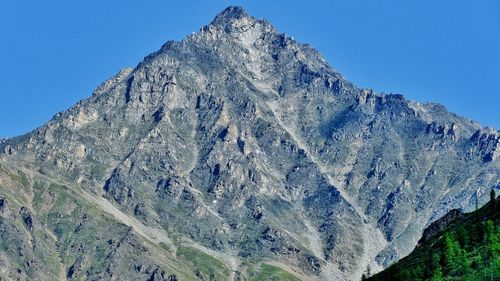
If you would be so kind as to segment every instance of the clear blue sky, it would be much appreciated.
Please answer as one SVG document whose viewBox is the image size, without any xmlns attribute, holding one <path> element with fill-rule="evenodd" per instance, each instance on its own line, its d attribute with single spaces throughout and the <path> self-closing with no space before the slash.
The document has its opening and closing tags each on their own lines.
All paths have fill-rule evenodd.
<svg viewBox="0 0 500 281">
<path fill-rule="evenodd" d="M 241 5 L 252 15 L 270 20 L 279 30 L 315 47 L 324 55 L 331 65 L 360 87 L 369 87 L 379 91 L 400 93 L 411 99 L 423 102 L 430 101 L 442 103 L 450 110 L 487 126 L 500 127 L 500 0 L 464 1 L 453 0 L 385 1 L 238 1 L 206 0 L 202 1 L 60 0 L 43 1 L 1 0 L 0 8 L 0 137 L 13 136 L 25 133 L 43 124 L 58 112 L 66 109 L 81 99 L 88 97 L 99 84 L 122 68 L 137 65 L 143 57 L 159 48 L 167 40 L 179 40 L 208 23 L 216 14 L 229 5 Z"/>
</svg>

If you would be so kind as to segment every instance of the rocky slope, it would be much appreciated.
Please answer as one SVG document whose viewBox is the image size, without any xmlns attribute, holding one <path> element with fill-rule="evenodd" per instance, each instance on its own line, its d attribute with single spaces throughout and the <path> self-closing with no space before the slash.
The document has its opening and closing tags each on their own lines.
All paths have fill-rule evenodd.
<svg viewBox="0 0 500 281">
<path fill-rule="evenodd" d="M 0 141 L 0 194 L 7 204 L 0 234 L 17 240 L 2 244 L 1 275 L 11 279 L 26 276 L 48 281 L 60 272 L 61 279 L 120 279 L 167 280 L 180 277 L 218 280 L 222 278 L 250 280 L 269 268 L 278 272 L 277 276 L 294 276 L 307 280 L 357 280 L 369 265 L 375 273 L 410 252 L 416 244 L 425 226 L 454 208 L 469 209 L 488 198 L 486 191 L 498 186 L 500 177 L 500 133 L 448 112 L 441 105 L 412 102 L 399 95 L 387 95 L 356 87 L 337 72 L 311 46 L 299 43 L 279 32 L 268 21 L 255 19 L 238 7 L 228 7 L 209 24 L 180 42 L 168 42 L 133 69 L 125 69 L 97 88 L 91 96 L 27 135 Z M 53 263 L 45 263 L 41 258 L 44 254 L 55 258 Z M 213 261 L 205 265 L 200 255 L 212 256 Z M 26 214 L 30 215 L 31 227 L 26 222 Z M 77 231 L 79 223 L 87 232 Z"/>
</svg>

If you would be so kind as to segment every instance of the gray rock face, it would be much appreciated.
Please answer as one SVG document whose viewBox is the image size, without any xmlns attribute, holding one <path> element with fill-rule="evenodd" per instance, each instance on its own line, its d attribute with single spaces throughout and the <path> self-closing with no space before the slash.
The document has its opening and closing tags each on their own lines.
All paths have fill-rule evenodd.
<svg viewBox="0 0 500 281">
<path fill-rule="evenodd" d="M 452 209 L 445 215 L 439 219 L 430 224 L 424 231 L 422 236 L 418 242 L 417 246 L 420 246 L 426 242 L 433 236 L 440 232 L 444 231 L 447 226 L 459 219 L 463 217 L 464 215 L 463 211 L 460 209 Z"/>
<path fill-rule="evenodd" d="M 133 229 L 128 232 L 116 230 L 118 237 L 101 249 L 113 249 L 115 243 L 125 243 L 120 252 L 103 259 L 95 258 L 100 248 L 86 249 L 82 260 L 71 260 L 65 279 L 128 274 L 147 280 L 176 280 L 178 273 L 145 256 L 138 257 L 133 249 L 158 252 L 160 242 L 171 250 L 165 259 L 182 260 L 182 249 L 188 245 L 220 260 L 229 270 L 228 278 L 251 279 L 254 261 L 266 261 L 303 279 L 326 280 L 357 280 L 369 265 L 374 273 L 410 252 L 428 224 L 454 208 L 471 209 L 478 202 L 485 202 L 490 188 L 499 186 L 500 172 L 500 133 L 448 112 L 443 106 L 409 101 L 400 95 L 387 95 L 356 87 L 328 65 L 317 51 L 277 31 L 266 20 L 257 20 L 238 7 L 230 7 L 218 15 L 210 24 L 179 42 L 168 42 L 133 69 L 126 69 L 101 85 L 91 96 L 27 135 L 0 142 L 0 166 L 11 173 L 17 169 L 30 170 L 29 179 L 33 182 L 16 204 L 30 203 L 39 191 L 35 181 L 64 182 L 73 198 L 97 206 L 86 216 L 99 219 L 104 213 Z M 51 227 L 51 221 L 36 221 L 48 211 L 27 206 L 24 212 L 31 218 L 31 228 L 22 225 L 25 215 L 14 219 L 0 231 L 4 235 L 25 229 L 29 231 Z M 5 276 L 29 274 L 22 267 L 17 274 L 13 269 L 27 258 L 6 262 Z M 5 176 L 0 195 L 14 198 L 12 177 Z M 95 235 L 109 235 L 112 224 L 97 230 Z M 61 237 L 45 247 L 57 252 Z M 194 265 L 189 268 L 198 278 L 205 273 Z M 137 259 L 135 267 L 124 263 L 131 256 Z M 4 251 L 0 257 L 10 258 L 12 253 Z M 24 242 L 30 238 L 18 235 Z"/>
</svg>

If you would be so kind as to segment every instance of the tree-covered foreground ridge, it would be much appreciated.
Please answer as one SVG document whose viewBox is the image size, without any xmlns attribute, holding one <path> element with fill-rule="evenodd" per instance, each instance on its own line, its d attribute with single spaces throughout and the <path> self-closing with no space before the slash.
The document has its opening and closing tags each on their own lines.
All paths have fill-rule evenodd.
<svg viewBox="0 0 500 281">
<path fill-rule="evenodd" d="M 380 273 L 365 279 L 371 281 L 394 280 L 422 280 L 437 281 L 468 280 L 472 281 L 487 280 L 500 280 L 500 227 L 499 222 L 500 196 L 495 198 L 495 193 L 492 189 L 491 199 L 485 206 L 473 212 L 461 215 L 443 230 L 436 233 L 424 241 L 421 240 L 415 250 L 409 255 Z"/>
</svg>

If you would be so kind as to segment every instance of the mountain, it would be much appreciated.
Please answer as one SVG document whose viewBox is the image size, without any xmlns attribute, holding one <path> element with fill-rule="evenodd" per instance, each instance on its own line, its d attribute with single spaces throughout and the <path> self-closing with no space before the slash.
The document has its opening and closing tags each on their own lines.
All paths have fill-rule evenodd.
<svg viewBox="0 0 500 281">
<path fill-rule="evenodd" d="M 366 280 L 374 281 L 381 280 L 469 280 L 474 281 L 485 280 L 500 280 L 500 197 L 497 197 L 482 208 L 471 213 L 465 214 L 452 210 L 444 220 L 438 220 L 426 229 L 426 233 L 415 250 L 409 255 L 383 271 Z"/>
<path fill-rule="evenodd" d="M 0 273 L 4 279 L 75 280 L 265 280 L 268 275 L 277 280 L 358 280 L 369 266 L 374 274 L 412 251 L 426 226 L 452 209 L 458 208 L 469 210 L 487 201 L 490 188 L 499 188 L 500 162 L 500 133 L 448 112 L 442 105 L 411 102 L 400 95 L 384 94 L 356 87 L 330 66 L 315 49 L 277 31 L 267 20 L 255 19 L 239 7 L 229 7 L 216 16 L 210 24 L 179 42 L 169 41 L 134 68 L 126 68 L 98 87 L 90 97 L 54 117 L 45 125 L 25 135 L 2 140 L 0 146 L 0 182 L 1 222 Z"/>
</svg>

